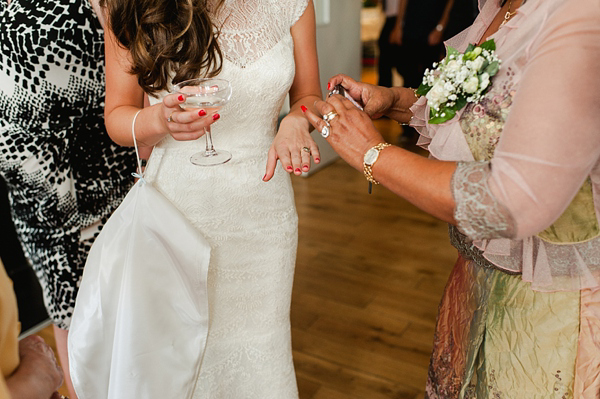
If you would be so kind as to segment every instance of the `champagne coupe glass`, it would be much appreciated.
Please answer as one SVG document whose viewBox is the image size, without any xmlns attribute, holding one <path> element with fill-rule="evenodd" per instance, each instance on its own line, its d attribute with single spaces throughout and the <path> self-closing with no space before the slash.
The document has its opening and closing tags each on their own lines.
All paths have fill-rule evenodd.
<svg viewBox="0 0 600 399">
<path fill-rule="evenodd" d="M 232 91 L 230 82 L 224 79 L 212 78 L 198 78 L 181 82 L 174 86 L 174 92 L 178 94 L 183 94 L 186 98 L 185 102 L 179 105 L 185 109 L 204 109 L 207 113 L 216 112 L 229 101 Z M 205 128 L 206 147 L 205 151 L 193 154 L 190 159 L 191 163 L 201 166 L 209 166 L 221 164 L 228 162 L 232 157 L 230 152 L 223 150 L 216 150 L 213 145 L 211 131 L 211 126 Z"/>
</svg>

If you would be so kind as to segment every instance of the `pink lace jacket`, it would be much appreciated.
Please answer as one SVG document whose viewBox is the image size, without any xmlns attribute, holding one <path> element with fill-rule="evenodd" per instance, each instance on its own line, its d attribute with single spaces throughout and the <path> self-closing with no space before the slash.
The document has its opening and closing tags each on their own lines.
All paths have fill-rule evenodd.
<svg viewBox="0 0 600 399">
<path fill-rule="evenodd" d="M 429 111 L 424 97 L 413 106 L 413 125 L 422 135 L 419 143 L 428 149 L 433 158 L 459 162 L 452 184 L 456 205 L 455 212 L 458 228 L 451 228 L 451 238 L 463 255 L 483 264 L 513 273 L 518 273 L 538 291 L 575 290 L 600 287 L 600 0 L 528 0 L 508 23 L 493 35 L 502 64 L 500 71 L 492 80 L 492 87 L 478 104 L 470 104 L 454 119 L 442 125 L 430 125 L 426 122 Z M 498 0 L 480 1 L 480 14 L 472 27 L 450 40 L 449 44 L 463 52 L 469 43 L 478 43 L 499 9 Z"/>
</svg>

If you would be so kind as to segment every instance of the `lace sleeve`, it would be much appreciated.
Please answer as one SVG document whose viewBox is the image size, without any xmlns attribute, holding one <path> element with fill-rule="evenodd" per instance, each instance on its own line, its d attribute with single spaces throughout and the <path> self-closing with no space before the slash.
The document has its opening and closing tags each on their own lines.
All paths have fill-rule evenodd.
<svg viewBox="0 0 600 399">
<path fill-rule="evenodd" d="M 508 209 L 499 202 L 490 190 L 488 183 L 491 173 L 490 162 L 463 162 L 458 164 L 452 179 L 452 191 L 456 205 L 454 214 L 459 230 L 473 240 L 489 239 L 502 237 L 509 238 L 514 236 L 515 227 L 513 219 Z"/>
<path fill-rule="evenodd" d="M 291 3 L 290 12 L 291 10 L 290 19 L 290 27 L 294 25 L 300 18 L 304 13 L 309 3 L 309 0 L 296 0 L 292 2 Z"/>
</svg>

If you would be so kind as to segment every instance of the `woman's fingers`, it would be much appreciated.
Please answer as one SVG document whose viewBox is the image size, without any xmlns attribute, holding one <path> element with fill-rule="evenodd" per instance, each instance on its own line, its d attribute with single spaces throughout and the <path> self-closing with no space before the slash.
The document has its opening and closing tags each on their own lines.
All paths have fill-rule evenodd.
<svg viewBox="0 0 600 399">
<path fill-rule="evenodd" d="M 181 103 L 182 105 L 185 101 L 185 96 L 181 94 L 170 94 L 166 96 L 165 96 L 162 101 L 164 106 L 167 108 L 177 108 Z"/>
<path fill-rule="evenodd" d="M 286 144 L 273 145 L 269 151 L 267 159 L 266 172 L 262 181 L 269 181 L 274 175 L 278 160 L 280 161 L 283 168 L 286 172 L 299 175 L 310 170 L 311 162 L 311 155 L 316 163 L 320 163 L 320 153 L 317 145 L 311 138 L 309 143 L 303 144 L 285 145 Z"/>
<path fill-rule="evenodd" d="M 267 182 L 268 181 L 273 177 L 277 163 L 278 158 L 277 153 L 274 147 L 272 145 L 269 151 L 267 159 L 266 172 L 263 178 L 263 181 Z"/>
<path fill-rule="evenodd" d="M 323 119 L 322 117 L 314 113 L 309 109 L 305 110 L 305 115 L 310 124 L 319 132 L 323 133 L 323 128 L 327 127 L 328 125 Z M 321 104 L 315 104 L 315 106 L 319 112 L 323 112 L 321 110 L 322 106 Z M 319 102 L 325 104 L 327 104 L 324 102 Z"/>
</svg>

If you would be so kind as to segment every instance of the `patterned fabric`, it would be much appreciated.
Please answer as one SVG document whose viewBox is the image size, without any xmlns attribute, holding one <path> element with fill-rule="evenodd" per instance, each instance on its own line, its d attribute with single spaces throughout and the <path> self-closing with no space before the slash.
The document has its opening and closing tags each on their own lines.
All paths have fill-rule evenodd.
<svg viewBox="0 0 600 399">
<path fill-rule="evenodd" d="M 119 147 L 111 141 L 105 130 L 103 121 L 104 81 L 103 30 L 89 2 L 85 0 L 36 1 L 28 0 L 12 0 L 8 7 L 5 0 L 0 3 L 0 172 L 7 182 L 15 225 L 25 251 L 41 281 L 47 309 L 54 323 L 63 328 L 68 328 L 78 285 L 88 251 L 103 222 L 119 204 L 132 184 L 130 173 L 136 169 L 132 150 Z"/>
<path fill-rule="evenodd" d="M 514 222 L 510 213 L 491 193 L 488 186 L 488 182 L 490 174 L 490 167 L 489 162 L 462 162 L 457 165 L 452 181 L 452 187 L 456 206 L 454 214 L 459 229 L 472 239 L 480 239 L 485 238 L 491 234 L 503 237 L 511 237 L 513 233 Z"/>
<path fill-rule="evenodd" d="M 529 284 L 522 281 L 518 275 L 509 275 L 494 268 L 485 268 L 460 256 L 451 274 L 440 307 L 426 390 L 429 399 L 507 399 L 517 398 L 549 399 L 594 398 L 598 396 L 582 396 L 580 391 L 575 394 L 576 365 L 580 335 L 580 318 L 579 309 L 584 303 L 579 292 L 542 293 L 531 290 Z M 591 364 L 598 365 L 598 353 L 589 359 Z M 597 340 L 590 339 L 588 344 L 597 345 Z M 588 378 L 584 385 L 592 384 L 593 380 Z"/>
<path fill-rule="evenodd" d="M 207 344 L 193 399 L 297 399 L 298 395 L 292 358 L 289 314 L 297 243 L 297 217 L 290 177 L 279 166 L 271 182 L 263 182 L 268 151 L 275 136 L 279 113 L 295 76 L 294 45 L 290 29 L 307 7 L 307 0 L 227 0 L 218 18 L 224 22 L 219 38 L 224 54 L 223 69 L 219 76 L 232 82 L 233 93 L 230 102 L 219 111 L 221 118 L 212 127 L 213 142 L 217 150 L 221 148 L 232 153 L 232 160 L 222 165 L 203 167 L 192 165 L 189 156 L 203 149 L 204 139 L 193 142 L 178 142 L 168 136 L 156 146 L 148 163 L 146 178 L 181 210 L 206 238 L 212 247 L 208 278 L 209 311 L 210 317 Z"/>
</svg>

